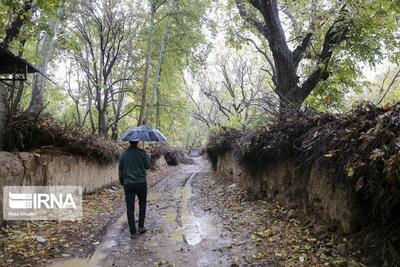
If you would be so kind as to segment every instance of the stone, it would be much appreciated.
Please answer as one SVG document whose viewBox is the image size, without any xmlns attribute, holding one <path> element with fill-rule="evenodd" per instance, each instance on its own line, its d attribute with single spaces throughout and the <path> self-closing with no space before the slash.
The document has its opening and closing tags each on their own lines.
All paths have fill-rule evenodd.
<svg viewBox="0 0 400 267">
<path fill-rule="evenodd" d="M 41 236 L 35 236 L 36 241 L 42 244 L 46 242 L 46 239 Z"/>
</svg>

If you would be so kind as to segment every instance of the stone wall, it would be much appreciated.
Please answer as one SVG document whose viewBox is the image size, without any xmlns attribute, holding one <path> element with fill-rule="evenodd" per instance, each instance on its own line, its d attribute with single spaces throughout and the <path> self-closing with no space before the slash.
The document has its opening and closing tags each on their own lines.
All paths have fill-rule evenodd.
<svg viewBox="0 0 400 267">
<path fill-rule="evenodd" d="M 55 154 L 36 154 L 25 152 L 16 153 L 0 152 L 0 212 L 1 210 L 0 225 L 3 219 L 2 212 L 3 190 L 3 186 L 12 185 L 71 185 L 82 186 L 84 193 L 88 193 L 115 182 L 118 181 L 118 168 L 117 164 L 101 165 L 95 162 L 79 156 L 71 156 Z"/>
<path fill-rule="evenodd" d="M 366 216 L 365 208 L 356 196 L 352 186 L 344 181 L 335 181 L 335 172 L 320 167 L 320 165 L 317 161 L 301 167 L 297 167 L 294 160 L 288 159 L 278 160 L 272 164 L 267 163 L 257 171 L 250 173 L 238 165 L 230 151 L 218 157 L 217 170 L 217 174 L 230 178 L 237 182 L 246 186 L 251 196 L 255 198 L 267 197 L 277 199 L 291 208 L 302 208 L 306 214 L 314 213 L 332 229 L 338 228 L 346 233 L 350 233 L 359 229 L 364 225 Z"/>
</svg>

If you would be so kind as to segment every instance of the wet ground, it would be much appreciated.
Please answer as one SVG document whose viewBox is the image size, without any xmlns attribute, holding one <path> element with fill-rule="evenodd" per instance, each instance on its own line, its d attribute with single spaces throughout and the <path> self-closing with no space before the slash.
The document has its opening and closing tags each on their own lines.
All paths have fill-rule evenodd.
<svg viewBox="0 0 400 267">
<path fill-rule="evenodd" d="M 117 222 L 111 225 L 105 236 L 93 255 L 88 259 L 76 259 L 58 263 L 52 266 L 217 266 L 229 266 L 232 257 L 226 251 L 213 249 L 224 246 L 232 241 L 231 236 L 221 235 L 222 230 L 215 215 L 194 204 L 192 200 L 195 199 L 192 186 L 197 178 L 205 173 L 209 172 L 209 168 L 205 161 L 199 160 L 196 165 L 188 165 L 168 176 L 149 190 L 146 221 L 145 226 L 150 230 L 135 240 L 130 240 L 126 214 L 122 215 Z"/>
<path fill-rule="evenodd" d="M 58 262 L 50 266 L 80 267 L 85 266 L 115 266 L 120 267 L 135 266 L 229 266 L 233 267 L 240 266 L 362 266 L 354 260 L 356 255 L 349 252 L 349 245 L 346 240 L 308 221 L 300 211 L 286 209 L 274 200 L 265 200 L 250 201 L 244 188 L 230 180 L 218 178 L 211 172 L 208 162 L 198 158 L 195 165 L 187 165 L 166 176 L 149 189 L 146 221 L 145 225 L 150 231 L 131 241 L 125 213 L 109 227 L 107 232 L 91 257 Z"/>
</svg>

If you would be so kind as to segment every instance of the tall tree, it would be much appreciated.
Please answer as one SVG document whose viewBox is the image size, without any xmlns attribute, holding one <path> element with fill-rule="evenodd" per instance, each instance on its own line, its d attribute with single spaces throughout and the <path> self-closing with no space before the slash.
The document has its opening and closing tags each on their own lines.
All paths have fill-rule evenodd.
<svg viewBox="0 0 400 267">
<path fill-rule="evenodd" d="M 215 67 L 215 68 L 198 76 L 197 79 L 202 99 L 196 101 L 189 93 L 189 96 L 194 104 L 195 108 L 192 114 L 195 119 L 205 124 L 208 128 L 216 126 L 217 124 L 244 127 L 250 124 L 259 114 L 254 113 L 266 90 L 266 75 L 253 60 L 244 56 L 234 56 L 226 55 L 224 59 L 220 60 Z M 221 77 L 216 80 L 211 79 L 212 76 Z"/>
<path fill-rule="evenodd" d="M 157 0 L 149 0 L 150 7 L 149 18 L 149 23 L 147 39 L 146 55 L 145 68 L 142 83 L 142 91 L 140 111 L 138 121 L 138 126 L 146 123 L 147 103 L 147 94 L 149 74 L 151 65 L 152 51 L 153 44 L 154 26 L 155 15 L 157 10 L 161 5 L 157 5 Z"/>
<path fill-rule="evenodd" d="M 168 7 L 167 20 L 164 26 L 164 28 L 161 43 L 158 57 L 158 61 L 155 76 L 154 75 L 153 90 L 152 101 L 151 103 L 153 107 L 156 106 L 156 127 L 159 128 L 160 126 L 160 86 L 159 86 L 164 58 L 165 50 L 167 46 L 169 34 L 169 30 L 173 9 L 173 0 L 168 0 Z M 148 117 L 150 112 L 150 109 L 149 109 L 146 117 Z"/>
<path fill-rule="evenodd" d="M 297 73 L 300 61 L 302 60 L 304 53 L 308 47 L 313 33 L 308 33 L 296 48 L 291 50 L 288 45 L 283 27 L 281 21 L 279 13 L 278 5 L 276 0 L 268 0 L 260 1 L 254 0 L 248 1 L 254 8 L 260 12 L 264 21 L 259 20 L 258 18 L 250 14 L 243 0 L 236 0 L 236 4 L 240 14 L 244 20 L 253 25 L 269 43 L 269 47 L 272 53 L 274 63 L 272 67 L 273 73 L 273 81 L 276 87 L 276 91 L 281 99 L 281 107 L 285 109 L 293 107 L 298 108 L 315 87 L 321 79 L 327 79 L 329 75 L 327 68 L 333 53 L 334 48 L 344 41 L 352 23 L 346 19 L 346 10 L 344 5 L 337 18 L 326 33 L 323 46 L 319 56 L 316 60 L 316 68 L 301 84 Z"/>
<path fill-rule="evenodd" d="M 47 70 L 50 59 L 53 49 L 53 45 L 55 37 L 59 24 L 58 19 L 54 18 L 50 19 L 48 29 L 44 34 L 39 56 L 40 60 L 36 67 L 41 72 L 34 75 L 32 87 L 31 100 L 27 111 L 31 113 L 35 113 L 41 111 L 44 107 L 44 95 L 46 79 L 45 75 L 47 74 Z"/>
<path fill-rule="evenodd" d="M 398 17 L 398 12 L 394 7 L 396 1 L 349 1 L 333 1 L 329 3 L 319 3 L 313 0 L 296 2 L 271 0 L 235 0 L 236 6 L 242 19 L 263 39 L 267 41 L 271 53 L 263 53 L 271 67 L 272 77 L 276 92 L 279 96 L 282 110 L 294 108 L 299 108 L 304 101 L 320 83 L 335 75 L 336 67 L 346 60 L 347 65 L 355 63 L 346 59 L 351 57 L 360 61 L 367 61 L 371 64 L 375 64 L 371 59 L 375 56 L 375 62 L 383 57 L 382 49 L 387 49 L 395 39 L 396 31 L 390 30 L 396 23 L 396 19 L 391 16 Z M 284 14 L 292 30 L 283 29 L 281 18 Z M 386 47 L 377 47 L 376 44 L 384 40 L 388 41 Z M 301 12 L 308 13 L 307 17 L 301 17 Z M 347 55 L 339 52 L 347 50 Z M 290 32 L 293 39 L 288 40 Z M 257 50 L 264 52 L 259 46 Z M 317 53 L 312 51 L 318 49 Z M 372 16 L 367 20 L 367 16 Z"/>
<path fill-rule="evenodd" d="M 93 1 L 83 0 L 76 10 L 75 24 L 79 39 L 75 45 L 76 49 L 75 58 L 88 81 L 87 85 L 89 101 L 93 101 L 97 114 L 97 128 L 98 133 L 107 137 L 110 126 L 109 115 L 108 115 L 111 102 L 115 99 L 115 92 L 114 87 L 123 82 L 131 79 L 133 74 L 128 72 L 124 77 L 116 75 L 118 68 L 124 65 L 130 52 L 126 50 L 130 47 L 131 37 L 128 35 L 135 31 L 136 25 L 125 6 L 121 0 L 111 0 Z M 93 120 L 92 113 L 89 120 Z"/>
</svg>

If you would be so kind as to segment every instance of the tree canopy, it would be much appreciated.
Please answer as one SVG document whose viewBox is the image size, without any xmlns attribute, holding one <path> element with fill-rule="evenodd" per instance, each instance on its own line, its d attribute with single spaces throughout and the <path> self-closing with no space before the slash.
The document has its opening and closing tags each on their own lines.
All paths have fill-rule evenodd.
<svg viewBox="0 0 400 267">
<path fill-rule="evenodd" d="M 160 129 L 174 141 L 182 145 L 191 145 L 203 143 L 208 131 L 221 126 L 240 127 L 256 127 L 278 115 L 285 109 L 300 110 L 303 105 L 323 111 L 344 112 L 356 101 L 369 100 L 380 104 L 398 101 L 399 97 L 400 15 L 400 1 L 369 1 L 267 0 L 263 1 L 243 0 L 210 1 L 174 0 L 153 0 L 143 1 L 109 0 L 39 1 L 23 0 L 15 1 L 1 0 L 0 5 L 0 36 L 1 44 L 34 64 L 42 74 L 35 74 L 25 83 L 7 83 L 7 100 L 10 104 L 10 111 L 47 112 L 58 119 L 115 140 L 126 128 L 145 123 Z M 193 138 L 188 138 L 192 130 L 197 131 Z"/>
</svg>

